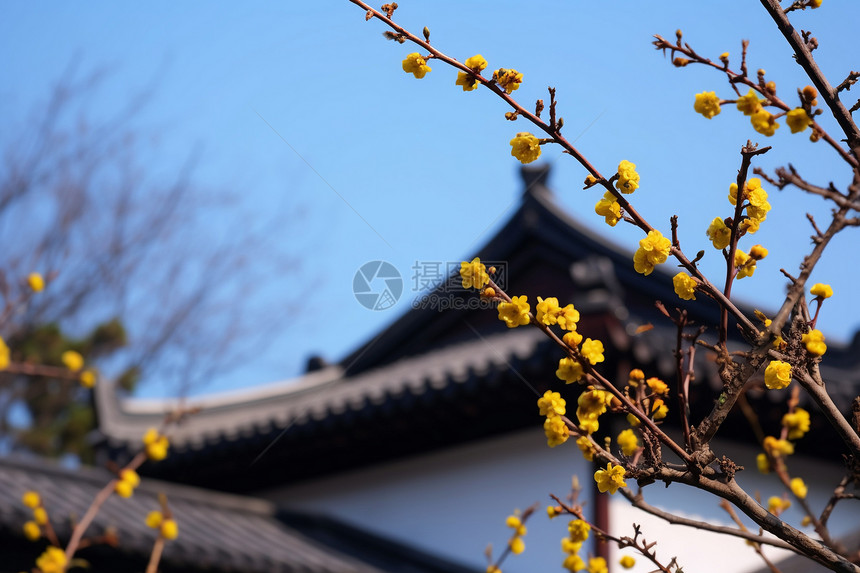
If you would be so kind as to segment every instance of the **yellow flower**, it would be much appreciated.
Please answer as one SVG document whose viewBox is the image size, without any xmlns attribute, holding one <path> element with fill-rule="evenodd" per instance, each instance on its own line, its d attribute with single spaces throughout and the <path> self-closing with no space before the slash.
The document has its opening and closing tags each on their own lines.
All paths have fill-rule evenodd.
<svg viewBox="0 0 860 573">
<path fill-rule="evenodd" d="M 737 278 L 740 279 L 753 276 L 756 269 L 756 260 L 752 257 L 740 249 L 735 250 L 734 262 L 737 269 Z"/>
<path fill-rule="evenodd" d="M 773 496 L 768 499 L 768 511 L 777 516 L 787 509 L 791 506 L 791 501 L 779 497 Z"/>
<path fill-rule="evenodd" d="M 668 394 L 669 388 L 667 384 L 663 381 L 655 377 L 650 377 L 646 382 L 646 383 L 653 393 L 657 394 L 664 395 Z"/>
<path fill-rule="evenodd" d="M 570 358 L 565 357 L 565 358 L 560 359 L 558 368 L 556 372 L 556 376 L 567 383 L 579 382 L 583 375 L 583 370 L 581 364 Z"/>
<path fill-rule="evenodd" d="M 594 175 L 589 173 L 586 177 L 584 181 L 584 186 L 585 184 L 586 188 L 590 187 L 597 183 L 597 179 Z"/>
<path fill-rule="evenodd" d="M 589 538 L 591 527 L 588 523 L 579 519 L 569 521 L 568 530 L 570 536 L 570 540 L 575 543 L 582 543 Z"/>
<path fill-rule="evenodd" d="M 558 319 L 558 315 L 560 310 L 557 297 L 550 297 L 546 299 L 538 297 L 538 303 L 536 306 L 536 321 L 547 326 L 551 326 L 557 323 Z"/>
<path fill-rule="evenodd" d="M 173 540 L 177 538 L 178 534 L 178 527 L 176 523 L 173 519 L 165 519 L 162 523 L 160 527 L 160 533 L 162 537 L 168 540 Z"/>
<path fill-rule="evenodd" d="M 603 493 L 607 491 L 611 494 L 615 494 L 619 487 L 626 487 L 626 483 L 624 477 L 626 470 L 620 465 L 614 467 L 612 463 L 608 463 L 606 469 L 601 469 L 595 472 L 594 478 L 598 486 L 599 493 Z"/>
<path fill-rule="evenodd" d="M 639 186 L 640 176 L 635 170 L 636 165 L 631 162 L 623 159 L 618 166 L 618 178 L 615 184 L 616 188 L 622 193 L 627 194 L 633 193 Z"/>
<path fill-rule="evenodd" d="M 802 479 L 798 477 L 791 479 L 789 485 L 792 493 L 800 499 L 805 499 L 808 493 L 808 488 Z"/>
<path fill-rule="evenodd" d="M 628 384 L 633 387 L 637 387 L 640 382 L 644 381 L 645 377 L 644 372 L 640 369 L 634 369 L 629 372 L 628 379 Z"/>
<path fill-rule="evenodd" d="M 654 420 L 659 420 L 663 419 L 667 416 L 668 412 L 668 406 L 666 406 L 663 400 L 658 398 L 654 402 L 652 406 L 652 416 Z"/>
<path fill-rule="evenodd" d="M 500 568 L 498 566 L 494 565 L 490 565 L 489 564 L 486 570 L 486 573 L 502 573 Z"/>
<path fill-rule="evenodd" d="M 48 546 L 44 552 L 36 559 L 36 565 L 41 573 L 64 573 L 67 567 L 68 561 L 63 550 L 55 546 Z"/>
<path fill-rule="evenodd" d="M 566 424 L 560 416 L 547 417 L 544 423 L 545 436 L 546 435 L 549 447 L 554 447 L 567 441 L 569 434 Z"/>
<path fill-rule="evenodd" d="M 530 163 L 536 160 L 540 157 L 541 153 L 540 143 L 537 137 L 527 132 L 520 132 L 509 142 L 512 147 L 511 155 L 518 159 L 521 163 L 526 164 Z"/>
<path fill-rule="evenodd" d="M 791 382 L 792 368 L 789 363 L 782 361 L 775 360 L 770 362 L 765 370 L 765 385 L 770 389 L 782 389 L 787 387 Z"/>
<path fill-rule="evenodd" d="M 61 360 L 66 367 L 67 368 L 72 371 L 77 371 L 81 370 L 84 364 L 84 359 L 78 352 L 71 350 L 63 352 L 61 356 Z"/>
<path fill-rule="evenodd" d="M 38 525 L 46 525 L 49 521 L 47 512 L 44 507 L 40 507 L 34 508 L 33 512 L 34 520 Z"/>
<path fill-rule="evenodd" d="M 576 414 L 581 421 L 590 420 L 594 420 L 602 414 L 606 412 L 607 407 L 612 399 L 612 395 L 608 392 L 601 390 L 591 389 L 582 393 L 579 397 L 577 401 L 578 406 Z"/>
<path fill-rule="evenodd" d="M 576 331 L 570 331 L 565 334 L 562 339 L 569 347 L 574 348 L 578 347 L 584 337 Z"/>
<path fill-rule="evenodd" d="M 525 545 L 523 540 L 519 537 L 512 537 L 508 542 L 510 549 L 513 554 L 521 554 L 525 549 Z"/>
<path fill-rule="evenodd" d="M 711 92 L 703 92 L 695 95 L 694 109 L 696 112 L 701 114 L 708 119 L 710 119 L 719 114 L 721 110 L 720 104 L 720 100 L 712 90 Z"/>
<path fill-rule="evenodd" d="M 673 277 L 673 284 L 675 292 L 682 300 L 695 300 L 695 291 L 697 284 L 697 282 L 685 272 L 681 271 Z"/>
<path fill-rule="evenodd" d="M 546 512 L 547 511 L 548 518 L 552 519 L 558 516 L 561 512 L 561 508 L 556 506 L 547 506 Z"/>
<path fill-rule="evenodd" d="M 143 443 L 144 443 L 147 456 L 151 461 L 159 461 L 166 458 L 169 445 L 169 441 L 167 437 L 160 434 L 155 428 L 151 428 L 143 435 Z"/>
<path fill-rule="evenodd" d="M 489 283 L 489 276 L 483 263 L 481 263 L 480 258 L 476 257 L 470 262 L 461 262 L 461 267 L 459 272 L 462 282 L 463 289 L 473 288 L 478 289 L 482 288 Z"/>
<path fill-rule="evenodd" d="M 516 515 L 509 515 L 506 520 L 506 526 L 510 528 L 515 530 L 515 536 L 521 536 L 526 535 L 527 531 L 520 518 Z"/>
<path fill-rule="evenodd" d="M 458 72 L 457 78 L 454 85 L 462 86 L 463 91 L 472 91 L 476 89 L 478 85 L 478 80 L 473 76 L 465 72 Z"/>
<path fill-rule="evenodd" d="M 136 471 L 132 469 L 127 468 L 120 470 L 119 474 L 120 480 L 127 482 L 133 487 L 137 487 L 140 483 L 140 478 Z"/>
<path fill-rule="evenodd" d="M 597 557 L 593 558 L 590 558 L 586 570 L 590 573 L 608 573 L 608 566 L 606 560 L 602 557 Z"/>
<path fill-rule="evenodd" d="M 639 241 L 639 248 L 634 255 L 634 267 L 636 271 L 645 275 L 649 275 L 657 264 L 662 264 L 667 260 L 670 250 L 671 245 L 670 240 L 666 238 L 658 230 L 651 230 L 645 238 Z"/>
<path fill-rule="evenodd" d="M 594 448 L 590 440 L 587 436 L 580 436 L 576 441 L 576 445 L 581 451 L 585 460 L 589 461 L 593 461 L 593 457 L 595 452 Z"/>
<path fill-rule="evenodd" d="M 750 249 L 749 256 L 758 261 L 763 259 L 767 257 L 769 253 L 768 250 L 761 245 L 753 245 Z"/>
<path fill-rule="evenodd" d="M 631 413 L 627 413 L 626 418 L 627 422 L 633 427 L 638 427 L 641 423 L 641 422 L 636 416 Z"/>
<path fill-rule="evenodd" d="M 617 441 L 622 449 L 623 454 L 626 456 L 631 456 L 638 450 L 639 446 L 638 437 L 632 429 L 627 429 L 618 434 Z"/>
<path fill-rule="evenodd" d="M 797 407 L 792 413 L 786 413 L 782 418 L 781 423 L 788 431 L 788 439 L 793 440 L 801 438 L 805 433 L 809 431 L 810 425 L 810 416 L 808 412 L 802 408 Z"/>
<path fill-rule="evenodd" d="M 402 68 L 404 72 L 413 74 L 416 79 L 421 79 L 432 69 L 426 64 L 426 60 L 417 53 L 410 53 L 402 62 Z"/>
<path fill-rule="evenodd" d="M 822 299 L 830 298 L 833 294 L 833 291 L 830 285 L 821 283 L 815 283 L 810 290 L 810 294 Z"/>
<path fill-rule="evenodd" d="M 41 506 L 41 501 L 40 497 L 38 493 L 34 491 L 28 491 L 23 494 L 22 499 L 23 504 L 27 507 L 31 508 L 35 508 Z"/>
<path fill-rule="evenodd" d="M 488 64 L 487 62 L 481 54 L 478 54 L 469 58 L 465 62 L 465 66 L 469 68 L 478 73 L 482 71 L 487 68 Z"/>
<path fill-rule="evenodd" d="M 35 521 L 26 521 L 23 527 L 23 531 L 27 539 L 31 541 L 36 541 L 41 538 L 42 535 L 40 527 Z"/>
<path fill-rule="evenodd" d="M 569 554 L 565 559 L 563 563 L 563 567 L 572 573 L 582 570 L 586 567 L 584 562 L 580 556 L 576 554 Z"/>
<path fill-rule="evenodd" d="M 626 555 L 619 560 L 619 564 L 625 569 L 631 569 L 635 564 L 635 560 L 632 556 Z"/>
<path fill-rule="evenodd" d="M 766 136 L 774 136 L 775 130 L 779 128 L 779 124 L 775 120 L 774 116 L 766 110 L 762 109 L 751 115 L 751 122 L 754 129 L 758 132 Z"/>
<path fill-rule="evenodd" d="M 585 358 L 593 365 L 604 361 L 604 355 L 603 357 L 604 348 L 602 342 L 598 340 L 593 340 L 588 337 L 582 345 L 581 352 L 584 358 Z"/>
<path fill-rule="evenodd" d="M 493 80 L 497 82 L 502 89 L 509 93 L 510 93 L 518 89 L 523 79 L 523 74 L 513 69 L 508 69 L 500 68 L 493 73 Z"/>
<path fill-rule="evenodd" d="M 606 192 L 603 197 L 595 204 L 595 213 L 604 217 L 605 221 L 609 226 L 614 227 L 621 218 L 621 207 L 614 195 L 610 192 Z"/>
<path fill-rule="evenodd" d="M 163 514 L 159 511 L 150 511 L 145 519 L 146 525 L 151 528 L 155 529 L 160 527 L 163 521 Z"/>
<path fill-rule="evenodd" d="M 737 109 L 747 116 L 750 116 L 762 110 L 761 102 L 764 100 L 759 100 L 755 91 L 756 90 L 750 89 L 746 95 L 740 97 L 737 101 Z"/>
<path fill-rule="evenodd" d="M 812 9 L 816 9 L 820 7 L 822 4 L 822 0 L 811 0 L 810 2 L 810 6 Z"/>
<path fill-rule="evenodd" d="M 5 370 L 8 366 L 10 362 L 10 350 L 6 344 L 2 337 L 0 337 L 0 371 Z"/>
<path fill-rule="evenodd" d="M 769 461 L 765 453 L 758 453 L 756 460 L 758 469 L 760 473 L 765 474 L 769 474 L 772 469 Z"/>
<path fill-rule="evenodd" d="M 786 113 L 786 124 L 790 127 L 791 133 L 797 133 L 803 131 L 812 124 L 812 121 L 804 108 L 796 108 Z"/>
<path fill-rule="evenodd" d="M 28 276 L 27 281 L 29 288 L 34 292 L 41 292 L 45 286 L 43 277 L 38 273 L 33 272 Z"/>
<path fill-rule="evenodd" d="M 807 352 L 813 356 L 821 356 L 826 352 L 827 348 L 826 344 L 824 342 L 825 339 L 822 333 L 818 329 L 813 329 L 802 336 L 802 343 L 806 346 Z"/>
<path fill-rule="evenodd" d="M 572 331 L 576 329 L 576 324 L 580 318 L 580 314 L 571 303 L 558 310 L 557 323 L 562 329 Z"/>
<path fill-rule="evenodd" d="M 763 444 L 764 448 L 773 458 L 779 458 L 788 455 L 792 455 L 794 452 L 794 445 L 786 440 L 777 439 L 771 436 L 764 437 Z"/>
<path fill-rule="evenodd" d="M 527 301 L 527 296 L 514 296 L 510 303 L 506 302 L 499 303 L 498 308 L 498 318 L 504 322 L 508 328 L 512 328 L 523 325 L 529 324 L 530 320 L 529 311 L 530 313 L 530 306 Z"/>
<path fill-rule="evenodd" d="M 96 382 L 96 375 L 94 371 L 90 369 L 81 372 L 79 379 L 81 386 L 88 388 L 93 388 Z"/>
<path fill-rule="evenodd" d="M 549 417 L 565 415 L 566 410 L 566 403 L 564 399 L 563 400 L 558 392 L 547 391 L 537 402 L 540 410 L 540 415 Z"/>
<path fill-rule="evenodd" d="M 724 220 L 716 216 L 713 220 L 706 231 L 706 234 L 716 249 L 724 249 L 729 245 L 731 237 L 731 229 L 726 226 Z"/>
<path fill-rule="evenodd" d="M 134 487 L 128 481 L 118 480 L 116 483 L 114 488 L 117 495 L 124 498 L 129 498 L 133 495 Z"/>
</svg>

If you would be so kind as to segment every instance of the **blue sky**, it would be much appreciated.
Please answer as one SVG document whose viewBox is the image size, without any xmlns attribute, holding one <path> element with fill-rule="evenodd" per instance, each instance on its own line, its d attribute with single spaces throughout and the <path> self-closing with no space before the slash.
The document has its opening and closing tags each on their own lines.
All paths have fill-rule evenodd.
<svg viewBox="0 0 860 573">
<path fill-rule="evenodd" d="M 473 255 L 515 208 L 521 189 L 517 161 L 510 156 L 509 139 L 527 125 L 504 121 L 505 105 L 483 89 L 465 94 L 453 83 L 457 73 L 438 63 L 422 81 L 402 72 L 400 62 L 413 48 L 384 40 L 380 22 L 365 22 L 362 11 L 344 0 L 310 3 L 149 3 L 135 6 L 112 3 L 4 3 L 0 10 L 0 119 L 8 126 L 32 112 L 73 60 L 85 71 L 105 67 L 111 74 L 90 103 L 93 116 L 115 110 L 142 89 L 154 88 L 153 97 L 136 122 L 159 137 L 152 161 L 163 171 L 178 170 L 192 149 L 201 149 L 195 179 L 202 184 L 236 192 L 246 217 L 266 217 L 283 208 L 285 218 L 271 240 L 289 242 L 303 255 L 302 270 L 260 293 L 274 313 L 285 314 L 270 347 L 232 372 L 217 376 L 200 392 L 252 385 L 298 375 L 309 353 L 338 360 L 408 309 L 413 297 L 410 269 L 416 261 L 456 262 Z M 757 135 L 744 117 L 729 107 L 711 121 L 693 113 L 694 93 L 713 90 L 728 98 L 732 93 L 718 73 L 695 67 L 675 69 L 650 44 L 652 33 L 671 38 L 678 27 L 697 51 L 712 58 L 727 50 L 736 68 L 742 38 L 750 38 L 749 69 L 764 68 L 785 100 L 806 83 L 776 29 L 757 4 L 736 0 L 715 5 L 676 0 L 662 3 L 599 2 L 511 2 L 402 2 L 395 19 L 417 33 L 428 25 L 435 46 L 461 60 L 480 52 L 491 67 L 514 67 L 525 74 L 517 98 L 529 107 L 555 85 L 567 135 L 603 173 L 612 173 L 621 158 L 636 162 L 643 181 L 633 200 L 647 219 L 667 233 L 669 216 L 679 214 L 681 243 L 691 254 L 709 246 L 703 232 L 713 217 L 730 215 L 725 198 L 740 162 L 739 149 L 749 139 L 775 147 L 757 163 L 769 171 L 790 161 L 812 182 L 846 188 L 849 175 L 828 147 L 782 127 L 772 139 Z M 796 272 L 800 253 L 808 252 L 810 229 L 804 214 L 809 210 L 823 225 L 830 208 L 819 198 L 768 188 L 773 209 L 755 240 L 771 250 L 754 277 L 736 284 L 735 295 L 765 308 L 775 308 L 786 283 L 778 268 Z M 822 45 L 814 54 L 835 84 L 857 66 L 848 0 L 826 0 L 822 9 L 794 14 L 797 27 L 812 30 Z M 834 340 L 849 340 L 858 325 L 858 301 L 850 296 L 858 275 L 844 259 L 855 239 L 850 229 L 836 239 L 812 279 L 831 283 L 837 293 L 818 324 Z M 564 207 L 582 222 L 633 250 L 642 233 L 626 224 L 610 230 L 593 211 L 598 192 L 580 190 L 585 170 L 549 146 L 540 160 L 553 163 L 552 185 Z M 352 297 L 353 274 L 365 261 L 388 260 L 403 273 L 407 288 L 397 305 L 386 311 L 367 311 Z M 719 254 L 710 249 L 704 267 L 721 277 Z M 149 395 L 170 394 L 172 389 L 154 382 L 142 391 Z M 305 210 L 301 220 L 289 219 L 296 208 Z"/>
</svg>

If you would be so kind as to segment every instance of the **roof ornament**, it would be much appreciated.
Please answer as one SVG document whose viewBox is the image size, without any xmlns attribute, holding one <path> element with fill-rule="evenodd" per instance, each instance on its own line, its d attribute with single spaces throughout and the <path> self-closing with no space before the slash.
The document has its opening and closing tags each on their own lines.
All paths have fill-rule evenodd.
<svg viewBox="0 0 860 573">
<path fill-rule="evenodd" d="M 520 168 L 520 172 L 524 185 L 523 195 L 525 196 L 538 193 L 543 194 L 553 194 L 546 184 L 551 168 L 551 164 L 541 164 L 539 165 L 524 165 Z"/>
</svg>

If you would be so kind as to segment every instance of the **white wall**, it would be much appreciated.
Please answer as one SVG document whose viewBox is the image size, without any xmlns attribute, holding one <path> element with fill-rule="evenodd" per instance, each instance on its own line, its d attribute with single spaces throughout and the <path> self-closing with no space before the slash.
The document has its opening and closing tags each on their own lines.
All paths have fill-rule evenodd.
<svg viewBox="0 0 860 573">
<path fill-rule="evenodd" d="M 540 510 L 529 523 L 525 554 L 509 558 L 502 570 L 506 573 L 562 571 L 560 541 L 566 534 L 567 519 L 548 520 L 544 508 L 550 503 L 549 492 L 564 497 L 569 491 L 571 475 L 578 474 L 588 498 L 594 470 L 571 441 L 554 449 L 548 448 L 541 428 L 516 434 L 320 480 L 265 492 L 265 496 L 304 510 L 328 514 L 339 519 L 478 568 L 486 566 L 482 552 L 490 541 L 499 553 L 510 533 L 503 522 L 515 507 L 522 509 L 539 500 Z M 703 573 L 748 572 L 762 567 L 761 559 L 742 541 L 670 524 L 632 508 L 617 494 L 610 505 L 611 531 L 618 535 L 632 534 L 631 522 L 642 524 L 646 539 L 659 541 L 658 556 L 666 562 L 675 555 L 686 571 Z M 676 484 L 667 489 L 658 483 L 645 488 L 645 500 L 664 509 L 672 509 L 688 517 L 703 517 L 732 525 L 713 497 L 688 487 Z M 792 456 L 789 467 L 808 481 L 812 506 L 819 512 L 841 475 L 838 469 Z M 782 492 L 775 477 L 760 475 L 755 468 L 755 449 L 717 446 L 717 450 L 749 468 L 738 475 L 738 479 L 764 499 Z M 849 499 L 831 520 L 837 535 L 859 525 Z M 643 557 L 638 557 L 635 572 L 651 571 Z M 788 515 L 798 524 L 801 516 L 792 508 Z M 770 549 L 768 554 L 777 560 L 780 556 Z"/>
</svg>

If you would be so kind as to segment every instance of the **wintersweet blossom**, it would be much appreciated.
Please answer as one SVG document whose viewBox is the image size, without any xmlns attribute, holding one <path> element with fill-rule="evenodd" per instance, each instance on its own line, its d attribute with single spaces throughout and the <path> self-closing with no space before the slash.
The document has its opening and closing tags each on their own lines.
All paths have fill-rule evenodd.
<svg viewBox="0 0 860 573">
<path fill-rule="evenodd" d="M 629 555 L 625 555 L 619 560 L 619 564 L 625 569 L 630 569 L 635 566 L 636 561 L 633 557 Z"/>
<path fill-rule="evenodd" d="M 627 194 L 633 193 L 639 187 L 640 175 L 635 171 L 636 165 L 628 160 L 623 160 L 619 163 L 618 170 L 618 178 L 615 184 L 616 188 L 622 193 Z"/>
<path fill-rule="evenodd" d="M 502 89 L 509 93 L 511 93 L 519 88 L 523 80 L 523 74 L 513 69 L 508 69 L 500 68 L 493 73 L 493 80 L 497 82 Z"/>
<path fill-rule="evenodd" d="M 471 91 L 477 88 L 478 80 L 472 75 L 465 72 L 459 72 L 455 84 L 462 86 L 463 91 Z M 488 63 L 480 54 L 468 58 L 464 64 L 476 73 L 479 73 L 487 67 Z"/>
<path fill-rule="evenodd" d="M 566 402 L 560 395 L 558 392 L 547 391 L 537 402 L 540 411 L 540 415 L 549 417 L 565 415 L 566 410 Z"/>
<path fill-rule="evenodd" d="M 824 342 L 825 338 L 820 330 L 814 329 L 806 333 L 802 337 L 802 342 L 805 346 L 808 353 L 813 356 L 821 356 L 826 352 L 827 348 L 826 344 Z"/>
<path fill-rule="evenodd" d="M 764 109 L 762 109 L 751 115 L 751 122 L 753 127 L 757 132 L 769 137 L 774 135 L 776 129 L 780 127 L 771 113 Z"/>
<path fill-rule="evenodd" d="M 601 557 L 595 557 L 589 559 L 586 569 L 587 573 L 608 573 L 608 566 L 605 558 Z"/>
<path fill-rule="evenodd" d="M 695 95 L 694 109 L 696 112 L 701 114 L 708 119 L 710 119 L 719 114 L 721 110 L 719 97 L 712 91 L 710 92 L 703 92 Z"/>
<path fill-rule="evenodd" d="M 653 401 L 652 407 L 652 416 L 654 420 L 659 420 L 663 419 L 667 416 L 668 412 L 668 407 L 662 399 L 658 398 Z"/>
<path fill-rule="evenodd" d="M 1 336 L 0 339 L 0 371 L 4 370 L 9 367 L 10 359 L 10 350 Z"/>
<path fill-rule="evenodd" d="M 577 348 L 580 343 L 582 342 L 583 336 L 576 331 L 571 331 L 564 334 L 562 339 L 569 347 L 573 348 Z"/>
<path fill-rule="evenodd" d="M 585 358 L 593 365 L 604 361 L 603 351 L 604 353 L 604 346 L 600 340 L 593 340 L 588 337 L 582 345 L 581 352 L 584 358 Z"/>
<path fill-rule="evenodd" d="M 586 569 L 586 565 L 582 559 L 578 554 L 569 554 L 565 559 L 562 565 L 564 569 L 565 569 L 571 572 L 577 572 Z"/>
<path fill-rule="evenodd" d="M 547 326 L 555 325 L 558 321 L 558 317 L 560 309 L 557 297 L 549 297 L 545 299 L 538 297 L 538 303 L 536 306 L 536 321 Z"/>
<path fill-rule="evenodd" d="M 158 461 L 163 460 L 167 456 L 169 445 L 169 441 L 167 437 L 161 434 L 154 428 L 150 428 L 144 435 L 142 439 L 145 446 L 145 450 L 148 458 L 152 461 Z"/>
<path fill-rule="evenodd" d="M 790 480 L 789 485 L 792 493 L 800 499 L 806 499 L 808 492 L 808 486 L 804 482 L 802 478 L 796 477 Z"/>
<path fill-rule="evenodd" d="M 509 142 L 512 147 L 511 155 L 518 159 L 521 163 L 526 164 L 530 163 L 536 160 L 540 157 L 541 153 L 540 143 L 537 137 L 527 132 L 520 132 Z"/>
<path fill-rule="evenodd" d="M 462 281 L 462 285 L 464 289 L 474 288 L 478 289 L 482 288 L 489 283 L 489 276 L 483 263 L 481 263 L 480 258 L 476 257 L 470 262 L 461 262 L 461 267 L 459 273 Z"/>
<path fill-rule="evenodd" d="M 626 487 L 627 485 L 624 479 L 626 471 L 621 465 L 614 465 L 611 463 L 607 463 L 606 469 L 600 469 L 595 472 L 594 477 L 600 493 L 608 492 L 612 494 L 616 493 L 619 487 Z"/>
<path fill-rule="evenodd" d="M 506 518 L 506 526 L 514 530 L 514 535 L 519 536 L 524 536 L 527 532 L 526 528 L 519 516 L 515 515 L 511 515 Z"/>
<path fill-rule="evenodd" d="M 768 499 L 768 511 L 777 516 L 786 510 L 792 505 L 790 500 L 774 496 L 773 496 Z"/>
<path fill-rule="evenodd" d="M 667 259 L 670 251 L 671 244 L 668 238 L 665 238 L 658 230 L 651 230 L 645 239 L 640 240 L 638 249 L 634 255 L 634 267 L 636 271 L 645 275 L 650 275 L 653 271 L 656 265 L 664 263 Z"/>
<path fill-rule="evenodd" d="M 809 412 L 802 408 L 796 407 L 793 412 L 787 413 L 783 416 L 781 423 L 788 431 L 788 439 L 793 440 L 801 438 L 805 433 L 809 431 L 811 422 Z"/>
<path fill-rule="evenodd" d="M 830 298 L 833 294 L 833 290 L 830 285 L 821 283 L 817 283 L 812 286 L 810 290 L 810 294 L 819 298 L 823 299 Z"/>
<path fill-rule="evenodd" d="M 595 453 L 595 449 L 590 439 L 586 436 L 581 436 L 575 442 L 577 446 L 581 451 L 585 460 L 588 461 L 593 461 L 593 457 Z"/>
<path fill-rule="evenodd" d="M 740 279 L 753 276 L 756 269 L 756 259 L 755 259 L 740 249 L 735 250 L 734 262 L 737 269 L 737 278 Z"/>
<path fill-rule="evenodd" d="M 588 523 L 580 519 L 576 519 L 569 522 L 568 526 L 569 538 L 573 543 L 584 543 L 589 537 L 591 527 Z"/>
<path fill-rule="evenodd" d="M 27 282 L 30 289 L 34 292 L 41 292 L 44 288 L 45 284 L 42 275 L 34 272 L 28 275 Z"/>
<path fill-rule="evenodd" d="M 40 496 L 37 492 L 33 491 L 28 491 L 23 494 L 22 499 L 22 503 L 27 507 L 33 509 L 41 505 L 41 500 Z"/>
<path fill-rule="evenodd" d="M 796 108 L 786 113 L 786 123 L 789 127 L 792 133 L 798 133 L 803 131 L 812 124 L 812 121 L 805 109 L 801 108 Z"/>
<path fill-rule="evenodd" d="M 738 110 L 747 116 L 751 116 L 761 110 L 762 108 L 761 104 L 763 100 L 759 100 L 754 89 L 750 89 L 746 95 L 738 98 L 736 105 Z"/>
<path fill-rule="evenodd" d="M 609 226 L 614 227 L 621 218 L 621 208 L 616 197 L 610 192 L 606 192 L 603 197 L 595 205 L 595 213 L 604 217 L 605 221 Z"/>
<path fill-rule="evenodd" d="M 566 442 L 569 437 L 569 432 L 565 421 L 559 416 L 553 416 L 551 417 L 547 417 L 544 423 L 544 429 L 547 441 L 549 447 L 554 447 L 563 443 Z"/>
<path fill-rule="evenodd" d="M 66 367 L 67 368 L 72 371 L 78 371 L 82 369 L 84 364 L 84 359 L 80 353 L 72 350 L 69 350 L 62 353 L 61 360 Z"/>
<path fill-rule="evenodd" d="M 724 249 L 729 245 L 731 237 L 731 229 L 728 228 L 722 218 L 716 216 L 713 220 L 706 231 L 706 234 L 716 249 Z"/>
<path fill-rule="evenodd" d="M 562 329 L 570 331 L 575 331 L 577 322 L 580 320 L 580 314 L 571 303 L 558 310 L 557 323 Z"/>
<path fill-rule="evenodd" d="M 410 53 L 402 62 L 402 68 L 404 72 L 413 74 L 416 79 L 421 79 L 432 69 L 426 64 L 426 60 L 418 53 Z"/>
<path fill-rule="evenodd" d="M 774 360 L 769 363 L 765 370 L 765 385 L 770 389 L 782 389 L 787 387 L 791 382 L 792 368 L 790 364 L 784 361 Z"/>
<path fill-rule="evenodd" d="M 638 450 L 639 446 L 638 437 L 632 429 L 627 429 L 618 434 L 617 441 L 622 449 L 622 453 L 626 456 L 631 456 Z"/>
<path fill-rule="evenodd" d="M 654 394 L 663 395 L 667 395 L 669 391 L 669 387 L 665 382 L 660 379 L 655 377 L 650 377 L 646 382 L 647 385 L 651 390 Z"/>
<path fill-rule="evenodd" d="M 81 385 L 85 388 L 94 388 L 96 381 L 96 375 L 94 371 L 90 369 L 81 372 L 79 377 L 79 381 Z"/>
<path fill-rule="evenodd" d="M 790 442 L 786 440 L 778 439 L 772 436 L 766 436 L 763 441 L 763 446 L 766 451 L 771 457 L 778 458 L 785 456 L 794 454 L 794 445 Z"/>
<path fill-rule="evenodd" d="M 42 534 L 40 526 L 34 521 L 26 521 L 23 526 L 23 531 L 26 538 L 31 541 L 36 541 L 41 538 Z"/>
<path fill-rule="evenodd" d="M 162 537 L 168 540 L 175 540 L 178 536 L 178 526 L 176 522 L 172 519 L 165 519 L 162 523 L 160 529 L 161 538 Z"/>
<path fill-rule="evenodd" d="M 527 301 L 527 295 L 517 296 L 512 297 L 511 302 L 501 302 L 498 306 L 498 318 L 504 322 L 508 328 L 514 328 L 523 325 L 529 324 L 530 320 L 529 311 L 530 313 L 530 306 Z"/>
<path fill-rule="evenodd" d="M 583 369 L 580 363 L 575 361 L 572 358 L 566 357 L 560 359 L 558 368 L 556 372 L 556 376 L 567 383 L 578 382 L 582 377 L 584 373 Z"/>
<path fill-rule="evenodd" d="M 41 573 L 65 573 L 68 564 L 68 560 L 63 549 L 55 546 L 48 546 L 42 554 L 36 559 L 36 565 Z"/>
<path fill-rule="evenodd" d="M 683 300 L 695 300 L 695 291 L 697 284 L 697 282 L 685 272 L 681 271 L 673 277 L 673 284 L 675 293 Z"/>
</svg>

